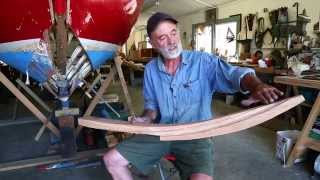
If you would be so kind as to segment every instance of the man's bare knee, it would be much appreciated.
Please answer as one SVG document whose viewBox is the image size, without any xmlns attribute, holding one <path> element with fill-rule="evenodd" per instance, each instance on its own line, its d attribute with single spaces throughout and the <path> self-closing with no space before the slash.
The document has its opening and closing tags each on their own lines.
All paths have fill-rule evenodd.
<svg viewBox="0 0 320 180">
<path fill-rule="evenodd" d="M 213 177 L 207 175 L 202 173 L 195 173 L 191 175 L 190 180 L 213 180 Z"/>
<path fill-rule="evenodd" d="M 130 163 L 115 149 L 112 149 L 108 151 L 103 157 L 104 162 L 107 167 L 108 168 L 113 167 L 126 166 Z"/>
</svg>

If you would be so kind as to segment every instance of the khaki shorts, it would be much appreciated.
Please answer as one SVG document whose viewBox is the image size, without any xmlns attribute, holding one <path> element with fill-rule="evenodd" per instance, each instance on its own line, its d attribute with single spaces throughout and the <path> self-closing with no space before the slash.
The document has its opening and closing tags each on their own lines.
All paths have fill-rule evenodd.
<svg viewBox="0 0 320 180">
<path fill-rule="evenodd" d="M 181 179 L 187 179 L 194 173 L 203 173 L 213 177 L 213 146 L 212 139 L 210 138 L 196 140 L 182 141 L 160 141 L 159 137 L 155 136 L 141 135 L 135 135 L 122 142 L 116 146 L 116 148 L 124 158 L 125 158 L 134 166 L 140 171 L 145 174 L 149 173 L 152 167 L 158 163 L 162 157 L 168 154 L 172 154 L 176 156 L 175 167 L 179 170 Z"/>
</svg>

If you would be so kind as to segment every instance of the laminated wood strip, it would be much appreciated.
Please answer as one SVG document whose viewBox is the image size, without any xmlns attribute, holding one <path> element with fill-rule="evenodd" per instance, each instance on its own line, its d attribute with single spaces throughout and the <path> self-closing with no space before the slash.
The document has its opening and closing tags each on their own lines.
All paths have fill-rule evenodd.
<svg viewBox="0 0 320 180">
<path fill-rule="evenodd" d="M 79 124 L 83 126 L 91 128 L 108 130 L 112 131 L 116 131 L 132 133 L 141 134 L 157 135 L 159 136 L 163 134 L 170 135 L 176 135 L 184 133 L 190 133 L 197 132 L 203 130 L 216 128 L 227 125 L 233 123 L 237 121 L 241 121 L 243 118 L 247 118 L 256 114 L 261 113 L 267 110 L 276 106 L 276 104 L 268 104 L 270 105 L 263 106 L 249 110 L 244 111 L 239 113 L 236 113 L 222 117 L 205 121 L 197 122 L 198 123 L 178 124 L 171 125 L 165 124 L 133 124 L 129 122 L 116 120 L 108 119 L 93 117 L 83 117 L 79 119 Z"/>
<path fill-rule="evenodd" d="M 185 124 L 176 124 L 172 125 L 162 124 L 131 124 L 130 122 L 115 120 L 92 117 L 83 117 L 78 120 L 80 125 L 92 128 L 132 133 L 141 134 L 155 135 L 160 136 L 163 140 L 167 140 L 169 138 L 184 138 L 180 136 L 190 139 L 207 137 L 223 134 L 230 133 L 242 130 L 256 125 L 266 121 L 288 110 L 304 101 L 304 98 L 302 96 L 298 96 L 290 98 L 267 105 L 226 116 L 201 122 Z"/>
<path fill-rule="evenodd" d="M 261 113 L 255 115 L 238 122 L 230 124 L 227 126 L 222 127 L 206 131 L 200 131 L 196 133 L 187 134 L 183 134 L 175 136 L 166 136 L 164 135 L 160 137 L 160 140 L 164 141 L 181 140 L 187 140 L 204 138 L 208 137 L 212 137 L 220 135 L 228 134 L 240 131 L 246 129 L 250 128 L 257 125 L 269 120 L 277 116 L 282 113 L 287 111 L 292 108 L 303 102 L 304 100 L 303 96 L 298 96 L 293 98 L 289 98 L 285 101 L 280 102 L 277 107 Z"/>
</svg>

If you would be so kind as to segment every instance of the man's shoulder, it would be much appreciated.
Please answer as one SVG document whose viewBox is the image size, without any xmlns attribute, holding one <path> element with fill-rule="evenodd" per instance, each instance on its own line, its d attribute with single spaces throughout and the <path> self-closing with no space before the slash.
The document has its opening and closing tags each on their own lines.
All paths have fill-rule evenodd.
<svg viewBox="0 0 320 180">
<path fill-rule="evenodd" d="M 145 69 L 151 69 L 156 68 L 157 64 L 157 62 L 158 58 L 156 57 L 152 58 L 151 58 L 149 62 L 145 65 Z"/>
<path fill-rule="evenodd" d="M 202 62 L 200 61 L 204 62 L 209 61 L 216 60 L 220 59 L 218 57 L 212 54 L 206 53 L 208 52 L 194 51 L 187 50 L 183 51 L 183 53 L 184 57 L 190 61 L 195 62 L 193 61 Z"/>
</svg>

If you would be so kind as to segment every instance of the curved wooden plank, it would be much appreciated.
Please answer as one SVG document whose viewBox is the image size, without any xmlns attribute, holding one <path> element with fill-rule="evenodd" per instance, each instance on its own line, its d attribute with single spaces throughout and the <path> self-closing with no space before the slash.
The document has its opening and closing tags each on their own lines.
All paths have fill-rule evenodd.
<svg viewBox="0 0 320 180">
<path fill-rule="evenodd" d="M 161 139 L 166 140 L 169 138 L 179 138 L 183 136 L 190 139 L 195 138 L 209 137 L 213 135 L 219 134 L 224 134 L 234 132 L 248 128 L 254 126 L 270 119 L 282 113 L 304 101 L 303 96 L 298 96 L 290 98 L 267 105 L 226 116 L 206 121 L 199 122 L 195 123 L 170 125 L 164 124 L 132 124 L 128 122 L 124 121 L 115 120 L 91 117 L 83 117 L 79 119 L 79 124 L 87 127 L 107 130 L 141 134 L 156 135 L 161 136 Z"/>
<path fill-rule="evenodd" d="M 250 128 L 257 125 L 269 120 L 275 117 L 284 112 L 289 110 L 299 104 L 303 102 L 304 100 L 303 96 L 298 96 L 294 98 L 290 98 L 285 101 L 281 102 L 277 107 L 271 110 L 264 112 L 243 120 L 236 123 L 231 124 L 227 126 L 214 129 L 206 131 L 200 131 L 196 133 L 187 134 L 183 134 L 174 136 L 168 136 L 164 135 L 160 137 L 160 140 L 164 141 L 181 140 L 187 140 L 204 138 L 208 137 L 212 137 L 220 135 L 228 134 L 240 131 L 246 129 Z"/>
<path fill-rule="evenodd" d="M 174 124 L 170 125 L 166 124 L 133 124 L 129 122 L 102 118 L 92 117 L 88 116 L 79 118 L 79 124 L 91 128 L 108 130 L 124 132 L 142 134 L 148 133 L 150 135 L 162 135 L 165 131 L 167 135 L 174 135 L 183 133 L 188 132 L 192 133 L 193 132 L 202 130 L 215 128 L 226 125 L 226 124 L 241 120 L 242 118 L 246 118 L 265 111 L 278 105 L 275 103 L 271 104 L 254 108 L 236 113 L 218 118 L 213 119 L 205 121 L 191 123 L 185 124 Z M 215 123 L 210 122 L 214 121 Z"/>
<path fill-rule="evenodd" d="M 192 133 L 209 129 L 217 128 L 223 126 L 236 122 L 262 112 L 269 110 L 270 108 L 274 108 L 278 104 L 271 104 L 267 105 L 240 112 L 214 119 L 194 123 L 182 124 L 175 124 L 171 125 L 165 124 L 133 124 L 129 122 L 109 119 L 100 118 L 92 117 L 83 117 L 79 119 L 79 124 L 90 128 L 101 129 L 113 131 L 127 132 L 130 133 L 142 134 L 155 135 L 160 136 L 164 134 L 167 135 L 177 135 L 187 133 Z M 214 121 L 214 123 L 211 122 Z"/>
</svg>

